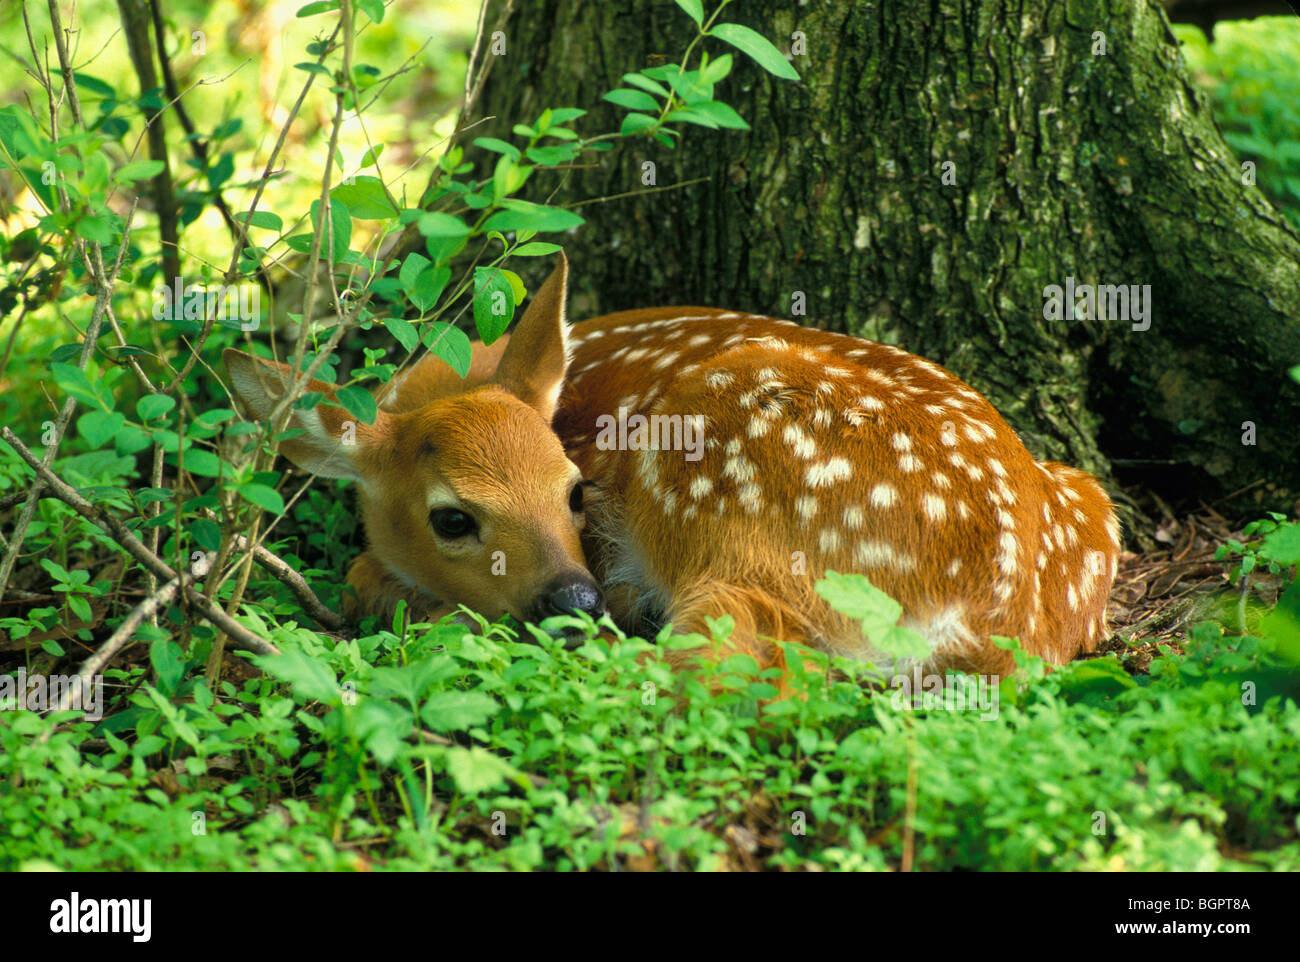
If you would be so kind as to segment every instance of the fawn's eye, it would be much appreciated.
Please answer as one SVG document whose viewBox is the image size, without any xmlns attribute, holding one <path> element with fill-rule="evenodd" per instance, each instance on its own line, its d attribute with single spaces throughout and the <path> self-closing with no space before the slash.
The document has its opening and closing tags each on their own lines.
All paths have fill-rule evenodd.
<svg viewBox="0 0 1300 962">
<path fill-rule="evenodd" d="M 584 496 L 585 489 L 589 487 L 598 488 L 599 486 L 596 482 L 589 480 L 581 480 L 576 483 L 570 492 L 569 505 L 572 512 L 576 514 L 585 511 L 586 507 Z"/>
<path fill-rule="evenodd" d="M 432 510 L 429 517 L 430 525 L 438 536 L 450 540 L 459 539 L 475 532 L 478 528 L 477 522 L 469 515 L 457 509 L 445 508 Z"/>
</svg>

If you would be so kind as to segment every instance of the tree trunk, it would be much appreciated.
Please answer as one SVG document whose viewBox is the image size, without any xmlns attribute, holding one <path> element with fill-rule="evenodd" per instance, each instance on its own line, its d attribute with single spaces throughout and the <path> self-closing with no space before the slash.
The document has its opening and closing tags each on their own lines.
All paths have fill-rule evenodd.
<svg viewBox="0 0 1300 962">
<path fill-rule="evenodd" d="M 1035 453 L 1129 480 L 1141 480 L 1168 495 L 1212 498 L 1253 484 L 1245 509 L 1288 504 L 1300 493 L 1300 387 L 1285 374 L 1300 358 L 1300 239 L 1258 192 L 1220 136 L 1205 100 L 1192 87 L 1165 17 L 1155 3 L 952 2 L 885 5 L 839 0 L 804 5 L 775 0 L 747 0 L 727 8 L 722 19 L 751 25 L 787 53 L 802 31 L 807 53 L 792 57 L 799 83 L 773 79 L 742 55 L 716 92 L 750 123 L 752 131 L 687 130 L 676 151 L 644 138 L 623 139 L 564 178 L 535 176 L 524 195 L 561 204 L 632 194 L 580 208 L 588 223 L 564 241 L 572 263 L 572 317 L 658 304 L 699 304 L 794 316 L 806 297 L 806 323 L 897 344 L 946 366 L 987 394 Z M 509 139 L 512 124 L 533 121 L 546 106 L 600 106 L 577 124 L 588 132 L 617 129 L 624 111 L 599 101 L 628 71 L 681 56 L 696 28 L 671 0 L 538 0 L 517 6 L 476 115 L 497 117 L 475 132 Z M 1149 285 L 1149 319 L 1044 319 L 1050 285 Z M 658 191 L 641 183 L 644 162 L 654 162 Z M 1253 422 L 1256 444 L 1243 444 L 1244 422 Z M 708 39 L 713 56 L 731 49 Z"/>
</svg>

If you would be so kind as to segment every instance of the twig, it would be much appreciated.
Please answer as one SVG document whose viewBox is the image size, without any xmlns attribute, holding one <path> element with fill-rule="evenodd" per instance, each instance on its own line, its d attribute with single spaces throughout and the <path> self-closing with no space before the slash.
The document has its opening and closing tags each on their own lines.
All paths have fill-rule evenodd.
<svg viewBox="0 0 1300 962">
<path fill-rule="evenodd" d="M 51 470 L 7 427 L 0 428 L 0 435 L 36 473 L 52 495 L 67 504 L 82 517 L 106 531 L 130 554 L 150 571 L 165 581 L 180 579 L 184 584 L 184 596 L 210 621 L 228 634 L 240 647 L 258 654 L 280 654 L 277 647 L 246 628 L 207 598 L 148 548 L 118 519 L 89 502 Z"/>
<path fill-rule="evenodd" d="M 295 570 L 284 560 L 259 544 L 254 547 L 254 558 L 263 568 L 287 586 L 298 600 L 306 613 L 327 630 L 338 631 L 345 627 L 346 621 L 343 617 L 326 606 L 314 592 L 300 573 Z M 245 550 L 249 540 L 242 535 L 236 538 L 236 547 L 240 550 Z"/>
<path fill-rule="evenodd" d="M 585 205 L 607 202 L 628 197 L 639 196 L 678 189 L 703 182 L 709 181 L 712 177 L 706 176 L 686 181 L 651 188 L 634 190 L 590 199 L 571 204 L 567 209 L 571 210 Z"/>
</svg>

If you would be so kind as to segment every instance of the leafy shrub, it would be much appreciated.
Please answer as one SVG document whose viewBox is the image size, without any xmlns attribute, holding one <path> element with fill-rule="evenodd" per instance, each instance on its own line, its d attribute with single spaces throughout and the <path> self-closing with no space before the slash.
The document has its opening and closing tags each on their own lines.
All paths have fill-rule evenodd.
<svg viewBox="0 0 1300 962">
<path fill-rule="evenodd" d="M 1215 41 L 1209 44 L 1200 28 L 1182 24 L 1173 27 L 1197 83 L 1208 94 L 1216 119 L 1228 143 L 1237 150 L 1240 158 L 1256 164 L 1256 181 L 1263 192 L 1295 228 L 1300 229 L 1300 77 L 1293 71 L 1279 69 L 1280 64 L 1295 63 L 1300 56 L 1300 22 L 1294 17 L 1266 17 L 1247 21 L 1227 21 L 1215 25 Z"/>
</svg>

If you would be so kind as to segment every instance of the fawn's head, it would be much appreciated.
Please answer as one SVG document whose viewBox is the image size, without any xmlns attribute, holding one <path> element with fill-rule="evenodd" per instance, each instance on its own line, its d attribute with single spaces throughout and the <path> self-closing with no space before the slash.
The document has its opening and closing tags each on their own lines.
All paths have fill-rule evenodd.
<svg viewBox="0 0 1300 962">
<path fill-rule="evenodd" d="M 579 610 L 598 616 L 604 609 L 603 598 L 587 570 L 579 537 L 585 520 L 581 476 L 550 427 L 567 364 L 564 308 L 568 267 L 561 254 L 559 264 L 532 301 L 507 344 L 495 371 L 483 384 L 462 387 L 401 414 L 380 410 L 373 425 L 358 422 L 341 407 L 323 402 L 310 410 L 293 412 L 288 426 L 304 433 L 281 444 L 280 451 L 301 468 L 325 476 L 358 481 L 370 553 L 390 575 L 448 605 L 462 604 L 492 619 L 506 613 L 528 621 Z M 267 419 L 291 382 L 289 367 L 229 349 L 224 356 L 235 396 L 252 416 Z M 335 386 L 313 379 L 308 388 L 333 400 Z M 432 363 L 415 367 L 410 376 L 439 376 Z"/>
</svg>

